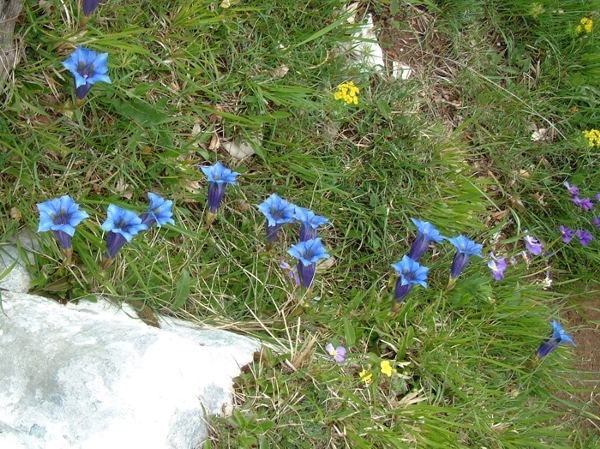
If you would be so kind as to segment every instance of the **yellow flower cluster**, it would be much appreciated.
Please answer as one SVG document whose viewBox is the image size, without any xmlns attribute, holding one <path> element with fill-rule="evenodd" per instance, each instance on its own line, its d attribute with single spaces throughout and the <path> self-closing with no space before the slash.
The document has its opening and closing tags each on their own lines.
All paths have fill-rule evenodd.
<svg viewBox="0 0 600 449">
<path fill-rule="evenodd" d="M 358 104 L 358 97 L 359 89 L 352 80 L 347 82 L 343 83 L 338 86 L 338 91 L 334 95 L 335 100 L 342 100 L 349 104 Z"/>
<path fill-rule="evenodd" d="M 591 147 L 600 147 L 600 130 L 594 129 L 588 131 L 584 131 L 584 135 L 588 140 L 590 148 Z"/>
<path fill-rule="evenodd" d="M 585 32 L 589 34 L 590 33 L 592 32 L 593 26 L 593 20 L 584 17 L 580 20 L 580 24 L 576 27 L 576 31 L 579 33 Z"/>
<path fill-rule="evenodd" d="M 373 375 L 367 369 L 363 369 L 359 374 L 361 381 L 363 381 L 367 384 L 371 383 Z"/>
</svg>

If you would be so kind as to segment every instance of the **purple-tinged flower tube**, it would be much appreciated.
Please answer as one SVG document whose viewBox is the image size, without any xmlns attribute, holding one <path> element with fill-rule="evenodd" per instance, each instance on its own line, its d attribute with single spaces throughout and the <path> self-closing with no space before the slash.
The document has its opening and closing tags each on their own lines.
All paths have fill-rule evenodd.
<svg viewBox="0 0 600 449">
<path fill-rule="evenodd" d="M 600 228 L 600 218 L 596 217 L 593 217 L 592 222 L 599 230 Z"/>
<path fill-rule="evenodd" d="M 302 242 L 292 246 L 287 253 L 298 259 L 297 268 L 302 286 L 306 288 L 310 288 L 312 284 L 315 274 L 317 261 L 321 259 L 325 259 L 330 257 L 322 243 L 321 239 L 317 238 Z"/>
<path fill-rule="evenodd" d="M 492 270 L 492 274 L 495 280 L 498 281 L 503 279 L 505 275 L 504 273 L 508 265 L 505 258 L 496 258 L 493 253 L 490 253 L 491 259 L 488 263 L 488 267 Z"/>
<path fill-rule="evenodd" d="M 122 248 L 124 244 L 131 241 L 133 236 L 144 230 L 149 229 L 147 225 L 142 223 L 141 218 L 134 212 L 123 209 L 115 205 L 111 204 L 108 206 L 107 219 L 100 227 L 107 232 L 107 250 L 101 266 L 105 269 L 109 267 L 117 253 Z"/>
<path fill-rule="evenodd" d="M 427 289 L 427 283 L 426 281 L 429 268 L 422 266 L 416 261 L 405 255 L 400 261 L 391 265 L 395 269 L 399 276 L 396 283 L 394 292 L 395 306 L 403 302 L 414 286 L 418 284 Z"/>
<path fill-rule="evenodd" d="M 76 95 L 78 99 L 83 99 L 89 92 L 93 84 L 100 81 L 102 82 L 111 83 L 110 79 L 106 73 L 108 70 L 107 63 L 108 53 L 101 53 L 99 54 L 92 50 L 80 46 L 71 54 L 70 58 L 63 62 L 63 66 L 69 70 L 74 76 L 76 91 Z"/>
<path fill-rule="evenodd" d="M 462 235 L 456 237 L 447 239 L 451 243 L 456 247 L 457 251 L 452 262 L 450 278 L 455 279 L 459 276 L 467 265 L 471 256 L 483 257 L 481 254 L 482 246 Z"/>
<path fill-rule="evenodd" d="M 342 346 L 334 347 L 332 343 L 328 343 L 325 348 L 328 353 L 333 356 L 333 357 L 336 362 L 341 364 L 344 363 L 347 350 Z"/>
<path fill-rule="evenodd" d="M 310 210 L 296 206 L 294 216 L 295 220 L 300 221 L 300 227 L 299 240 L 304 241 L 317 238 L 317 229 L 323 225 L 329 223 L 329 220 L 324 217 L 317 215 Z"/>
<path fill-rule="evenodd" d="M 592 235 L 586 230 L 576 230 L 575 233 L 581 244 L 581 245 L 586 246 L 594 239 Z"/>
<path fill-rule="evenodd" d="M 89 216 L 85 211 L 79 210 L 79 206 L 70 196 L 66 195 L 59 198 L 46 201 L 37 205 L 40 215 L 40 219 L 38 232 L 44 232 L 52 230 L 58 241 L 66 257 L 69 258 L 72 254 L 72 248 L 71 246 L 72 238 L 75 232 L 75 227 L 80 224 L 83 220 Z"/>
<path fill-rule="evenodd" d="M 552 323 L 552 327 L 553 329 L 551 337 L 547 339 L 542 343 L 537 351 L 537 357 L 541 359 L 546 356 L 552 352 L 562 343 L 568 343 L 574 346 L 576 346 L 575 342 L 573 341 L 571 337 L 567 335 L 558 322 L 555 319 Z"/>
<path fill-rule="evenodd" d="M 408 257 L 417 262 L 425 253 L 428 250 L 430 242 L 434 242 L 439 243 L 445 238 L 431 223 L 412 218 L 411 219 L 417 228 L 417 236 L 412 244 Z"/>
<path fill-rule="evenodd" d="M 527 234 L 524 238 L 525 244 L 527 249 L 531 254 L 536 255 L 536 256 L 541 254 L 543 250 L 543 246 L 535 237 L 528 235 Z"/>
<path fill-rule="evenodd" d="M 568 243 L 572 240 L 573 236 L 573 229 L 567 227 L 563 225 L 559 225 L 559 231 L 561 232 L 563 243 Z"/>
<path fill-rule="evenodd" d="M 155 224 L 159 227 L 166 224 L 175 224 L 175 223 L 172 217 L 172 209 L 173 201 L 169 200 L 166 200 L 158 195 L 148 191 L 148 196 L 150 200 L 150 204 L 146 212 L 143 213 L 139 216 L 143 223 L 149 228 Z"/>
<path fill-rule="evenodd" d="M 578 196 L 579 194 L 579 190 L 577 186 L 572 186 L 568 183 L 570 182 L 565 181 L 563 184 L 568 190 L 569 194 L 570 194 L 573 196 Z"/>
<path fill-rule="evenodd" d="M 284 223 L 291 223 L 294 219 L 294 217 L 296 206 L 283 199 L 276 194 L 272 194 L 262 203 L 257 208 L 264 214 L 267 220 L 267 227 L 266 231 L 267 235 L 267 242 L 270 243 L 274 241 L 277 236 L 279 230 Z"/>
<path fill-rule="evenodd" d="M 210 213 L 215 214 L 223 199 L 225 194 L 225 189 L 228 184 L 236 185 L 236 179 L 240 174 L 225 167 L 218 161 L 214 166 L 202 166 L 200 167 L 204 174 L 206 175 L 209 182 L 208 195 L 208 204 Z"/>
<path fill-rule="evenodd" d="M 100 2 L 102 0 L 83 0 L 83 11 L 85 16 L 87 16 L 91 15 Z"/>
</svg>

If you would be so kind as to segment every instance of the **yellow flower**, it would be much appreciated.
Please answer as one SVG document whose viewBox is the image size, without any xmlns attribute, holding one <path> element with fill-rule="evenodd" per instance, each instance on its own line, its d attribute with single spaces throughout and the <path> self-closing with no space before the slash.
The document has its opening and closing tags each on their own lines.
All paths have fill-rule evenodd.
<svg viewBox="0 0 600 449">
<path fill-rule="evenodd" d="M 596 129 L 591 129 L 591 130 L 583 132 L 585 136 L 588 140 L 589 146 L 592 147 L 597 146 L 595 147 L 600 147 L 600 131 Z"/>
<path fill-rule="evenodd" d="M 342 100 L 349 104 L 358 104 L 358 98 L 359 88 L 355 85 L 353 81 L 350 81 L 343 83 L 338 86 L 338 91 L 334 95 L 335 100 Z"/>
<path fill-rule="evenodd" d="M 385 361 L 381 361 L 381 372 L 389 377 L 391 377 L 396 371 L 391 365 L 389 361 L 387 360 L 383 360 Z"/>
<path fill-rule="evenodd" d="M 588 34 L 592 32 L 593 26 L 593 20 L 585 17 L 580 20 L 580 25 L 577 26 L 576 29 L 577 32 L 580 33 L 584 31 Z"/>
<path fill-rule="evenodd" d="M 365 382 L 367 384 L 371 383 L 372 379 L 372 373 L 365 369 L 363 369 L 359 374 L 361 380 Z"/>
</svg>

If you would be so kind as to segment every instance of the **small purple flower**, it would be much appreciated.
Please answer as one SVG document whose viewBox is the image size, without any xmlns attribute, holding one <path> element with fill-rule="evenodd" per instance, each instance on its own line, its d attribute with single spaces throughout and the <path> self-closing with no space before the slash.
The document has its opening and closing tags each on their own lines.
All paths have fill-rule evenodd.
<svg viewBox="0 0 600 449">
<path fill-rule="evenodd" d="M 292 246 L 287 253 L 298 259 L 297 268 L 302 286 L 309 288 L 312 284 L 315 274 L 317 261 L 321 259 L 326 259 L 330 257 L 322 243 L 321 239 L 317 238 L 302 242 Z"/>
<path fill-rule="evenodd" d="M 586 230 L 577 230 L 576 229 L 575 234 L 578 238 L 581 244 L 581 245 L 586 246 L 593 240 L 593 236 Z"/>
<path fill-rule="evenodd" d="M 600 202 L 600 193 L 598 193 L 595 195 L 595 199 L 599 202 Z"/>
<path fill-rule="evenodd" d="M 495 280 L 498 281 L 504 278 L 504 273 L 507 267 L 507 263 L 505 258 L 496 258 L 493 253 L 489 253 L 492 259 L 488 262 L 488 267 L 492 270 L 492 274 Z"/>
<path fill-rule="evenodd" d="M 535 237 L 528 235 L 527 234 L 524 238 L 527 250 L 536 256 L 541 254 L 543 250 L 543 246 Z"/>
<path fill-rule="evenodd" d="M 570 194 L 573 196 L 577 196 L 579 195 L 579 191 L 577 186 L 571 186 L 566 180 L 563 184 L 568 190 L 569 194 Z"/>
<path fill-rule="evenodd" d="M 563 243 L 568 243 L 572 240 L 573 236 L 573 229 L 567 227 L 563 225 L 559 225 L 559 231 L 561 232 Z"/>
<path fill-rule="evenodd" d="M 74 76 L 76 91 L 76 95 L 78 99 L 83 99 L 89 92 L 93 84 L 100 81 L 108 83 L 112 82 L 107 74 L 108 69 L 107 64 L 108 53 L 98 53 L 80 46 L 71 54 L 70 58 L 63 62 L 63 66 L 69 70 Z"/>
<path fill-rule="evenodd" d="M 89 16 L 94 10 L 97 7 L 101 0 L 83 0 L 83 11 L 85 16 Z"/>
<path fill-rule="evenodd" d="M 280 263 L 280 267 L 286 270 L 289 277 L 295 281 L 297 287 L 301 286 L 300 280 L 297 269 L 296 267 L 292 268 L 287 262 L 283 261 Z"/>
<path fill-rule="evenodd" d="M 347 352 L 347 351 L 344 347 L 340 346 L 336 348 L 334 348 L 333 344 L 329 343 L 328 343 L 325 348 L 328 353 L 333 356 L 333 357 L 336 362 L 342 364 L 345 360 L 345 356 Z"/>
<path fill-rule="evenodd" d="M 295 220 L 300 221 L 300 229 L 299 240 L 304 241 L 316 238 L 317 236 L 317 228 L 330 222 L 327 218 L 317 215 L 310 210 L 296 206 L 294 216 Z"/>
<path fill-rule="evenodd" d="M 552 327 L 553 329 L 551 337 L 547 339 L 542 343 L 537 351 L 537 357 L 542 358 L 546 356 L 550 353 L 554 351 L 561 343 L 568 343 L 575 346 L 575 343 L 570 336 L 567 335 L 558 322 L 555 319 L 552 323 Z"/>
<path fill-rule="evenodd" d="M 166 200 L 158 195 L 148 191 L 148 196 L 150 200 L 150 204 L 146 212 L 143 213 L 139 216 L 143 223 L 149 228 L 155 224 L 159 227 L 168 223 L 171 224 L 176 224 L 172 218 L 172 207 L 173 201 L 169 200 Z"/>
<path fill-rule="evenodd" d="M 276 194 L 272 194 L 262 203 L 257 208 L 264 214 L 267 220 L 267 242 L 270 243 L 274 241 L 277 235 L 279 230 L 283 224 L 292 222 L 294 218 L 296 206 L 283 199 Z"/>
<path fill-rule="evenodd" d="M 236 179 L 240 174 L 225 167 L 219 162 L 218 162 L 212 166 L 202 166 L 200 167 L 204 174 L 206 175 L 209 182 L 208 195 L 208 199 L 209 211 L 213 214 L 215 214 L 223 199 L 225 194 L 225 189 L 228 184 L 235 185 L 236 183 Z"/>
<path fill-rule="evenodd" d="M 600 228 L 600 219 L 597 217 L 593 217 L 592 222 L 599 230 Z"/>
<path fill-rule="evenodd" d="M 587 197 L 580 200 L 580 204 L 579 206 L 586 211 L 587 211 L 593 208 L 594 205 L 593 202 Z"/>
<path fill-rule="evenodd" d="M 130 242 L 135 235 L 144 230 L 148 229 L 147 225 L 142 223 L 141 219 L 135 212 L 123 209 L 115 205 L 109 204 L 107 214 L 107 220 L 102 224 L 101 228 L 108 232 L 107 237 L 107 252 L 103 266 L 111 265 L 106 260 L 112 260 L 125 243 Z"/>
<path fill-rule="evenodd" d="M 80 211 L 79 206 L 70 196 L 66 195 L 59 198 L 46 201 L 37 205 L 40 215 L 40 219 L 38 232 L 43 232 L 52 230 L 58 240 L 61 247 L 66 253 L 70 257 L 72 238 L 75 232 L 75 226 L 79 225 L 89 215 L 84 211 Z"/>
<path fill-rule="evenodd" d="M 416 261 L 405 255 L 402 260 L 392 265 L 399 275 L 395 288 L 394 297 L 396 304 L 402 303 L 414 286 L 417 284 L 427 288 L 427 284 L 426 281 L 429 268 L 422 266 Z"/>
<path fill-rule="evenodd" d="M 454 257 L 451 268 L 451 279 L 457 278 L 468 264 L 470 256 L 484 257 L 480 254 L 482 249 L 482 245 L 475 242 L 460 234 L 458 237 L 448 238 L 448 241 L 456 247 L 457 251 Z"/>
<path fill-rule="evenodd" d="M 411 219 L 417 228 L 417 236 L 412 244 L 408 257 L 416 261 L 418 261 L 425 253 L 428 249 L 430 242 L 440 243 L 445 238 L 441 234 L 431 223 L 412 218 Z"/>
<path fill-rule="evenodd" d="M 577 207 L 581 207 L 582 201 L 579 197 L 579 196 L 574 195 L 571 199 L 571 200 Z"/>
</svg>

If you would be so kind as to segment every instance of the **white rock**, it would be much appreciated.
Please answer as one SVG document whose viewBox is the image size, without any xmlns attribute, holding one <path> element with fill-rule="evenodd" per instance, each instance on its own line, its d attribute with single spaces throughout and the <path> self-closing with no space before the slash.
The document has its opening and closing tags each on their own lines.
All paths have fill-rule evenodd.
<svg viewBox="0 0 600 449">
<path fill-rule="evenodd" d="M 122 310 L 105 301 L 63 306 L 46 298 L 3 291 L 3 305 L 6 315 L 0 314 L 0 402 L 0 448 L 53 449 L 73 448 L 88 449 L 194 449 L 207 437 L 206 414 L 223 414 L 232 410 L 232 379 L 239 374 L 241 367 L 251 362 L 260 345 L 257 341 L 221 330 L 202 328 L 174 319 L 162 319 L 162 329 L 153 328 L 132 317 L 133 309 Z"/>
<path fill-rule="evenodd" d="M 19 253 L 16 246 L 10 245 L 0 246 L 0 278 L 0 289 L 16 292 L 24 293 L 29 290 L 31 283 L 31 277 L 26 269 L 25 262 Z M 2 277 L 4 273 L 6 275 Z"/>
</svg>

